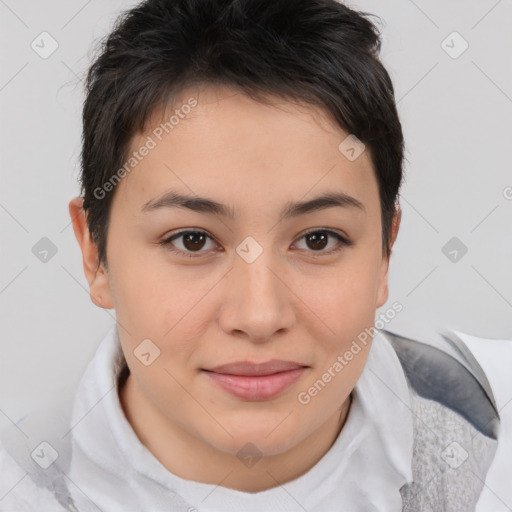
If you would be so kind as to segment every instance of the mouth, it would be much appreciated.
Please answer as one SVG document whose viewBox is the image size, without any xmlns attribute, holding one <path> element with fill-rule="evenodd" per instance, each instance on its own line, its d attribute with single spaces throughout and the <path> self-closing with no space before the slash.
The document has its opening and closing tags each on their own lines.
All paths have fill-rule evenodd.
<svg viewBox="0 0 512 512">
<path fill-rule="evenodd" d="M 254 401 L 268 400 L 277 397 L 296 382 L 306 371 L 309 367 L 296 362 L 275 360 L 262 363 L 239 362 L 218 366 L 209 370 L 203 369 L 203 373 L 224 390 L 232 395 L 245 400 Z"/>
</svg>

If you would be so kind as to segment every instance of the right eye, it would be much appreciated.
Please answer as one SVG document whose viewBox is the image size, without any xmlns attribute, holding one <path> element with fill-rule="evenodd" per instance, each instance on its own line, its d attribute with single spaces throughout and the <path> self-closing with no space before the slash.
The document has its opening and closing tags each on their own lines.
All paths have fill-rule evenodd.
<svg viewBox="0 0 512 512">
<path fill-rule="evenodd" d="M 202 250 L 207 243 L 208 239 L 213 241 L 213 239 L 207 232 L 200 230 L 182 230 L 167 237 L 159 243 L 161 245 L 171 252 L 187 257 L 196 257 L 201 256 L 201 253 L 209 252 L 207 250 Z M 181 246 L 176 249 L 176 245 Z M 176 244 L 176 240 L 180 242 Z"/>
</svg>

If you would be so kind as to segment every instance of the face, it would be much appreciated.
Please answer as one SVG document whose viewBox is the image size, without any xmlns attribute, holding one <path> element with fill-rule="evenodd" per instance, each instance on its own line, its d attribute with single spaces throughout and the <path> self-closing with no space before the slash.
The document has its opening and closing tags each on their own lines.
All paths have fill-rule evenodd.
<svg viewBox="0 0 512 512">
<path fill-rule="evenodd" d="M 340 412 L 364 367 L 370 346 L 368 342 L 340 371 L 332 370 L 360 333 L 374 324 L 375 310 L 387 300 L 387 259 L 383 256 L 378 186 L 368 150 L 352 161 L 337 148 L 348 135 L 315 108 L 280 101 L 275 105 L 265 105 L 224 87 L 187 90 L 173 110 L 193 97 L 198 101 L 194 107 L 180 110 L 179 122 L 167 133 L 158 128 L 173 112 L 154 117 L 147 131 L 133 138 L 130 153 L 145 146 L 154 146 L 118 184 L 113 198 L 107 243 L 108 273 L 89 281 L 98 305 L 115 308 L 123 351 L 139 394 L 170 424 L 218 450 L 233 454 L 250 441 L 265 454 L 274 455 L 293 448 Z M 292 362 L 300 367 L 271 377 L 231 377 L 210 371 L 217 366 L 238 362 L 262 363 L 272 360 Z M 170 193 L 196 198 L 196 202 L 174 205 Z M 313 201 L 326 194 L 337 195 L 340 203 Z M 307 391 L 320 379 L 326 384 L 314 394 Z M 245 373 L 239 368 L 226 373 Z"/>
</svg>

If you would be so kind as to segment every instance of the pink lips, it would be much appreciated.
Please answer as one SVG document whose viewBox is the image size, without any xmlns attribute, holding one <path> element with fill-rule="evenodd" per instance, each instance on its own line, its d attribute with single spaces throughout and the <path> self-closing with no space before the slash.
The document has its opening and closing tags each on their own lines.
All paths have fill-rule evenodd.
<svg viewBox="0 0 512 512">
<path fill-rule="evenodd" d="M 203 370 L 205 374 L 224 389 L 237 397 L 247 400 L 264 400 L 276 397 L 297 381 L 308 367 L 291 361 L 271 360 L 264 363 L 257 364 L 244 361 L 218 366 L 209 370 Z"/>
</svg>

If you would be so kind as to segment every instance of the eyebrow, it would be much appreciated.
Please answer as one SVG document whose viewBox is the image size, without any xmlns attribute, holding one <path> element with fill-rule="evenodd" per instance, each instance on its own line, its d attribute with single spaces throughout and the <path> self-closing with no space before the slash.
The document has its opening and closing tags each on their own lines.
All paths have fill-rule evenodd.
<svg viewBox="0 0 512 512">
<path fill-rule="evenodd" d="M 235 217 L 235 210 L 231 207 L 218 202 L 210 198 L 184 194 L 179 193 L 174 191 L 170 191 L 158 198 L 150 200 L 143 205 L 142 212 L 148 212 L 163 208 L 185 208 L 196 212 L 226 217 L 232 219 Z M 294 202 L 290 201 L 285 204 L 281 212 L 281 218 L 285 219 L 307 214 L 332 207 L 353 208 L 366 212 L 364 204 L 357 199 L 343 192 L 326 192 L 315 198 L 305 201 Z"/>
</svg>

